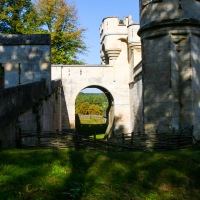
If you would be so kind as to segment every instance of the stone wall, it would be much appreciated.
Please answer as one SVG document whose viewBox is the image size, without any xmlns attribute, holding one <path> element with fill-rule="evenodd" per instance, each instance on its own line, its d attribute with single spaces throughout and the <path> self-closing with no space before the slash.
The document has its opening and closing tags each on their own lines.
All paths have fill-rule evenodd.
<svg viewBox="0 0 200 200">
<path fill-rule="evenodd" d="M 115 118 L 115 132 L 119 131 L 123 128 L 123 132 L 130 132 L 130 112 L 129 89 L 129 66 L 119 64 L 114 67 L 112 66 L 99 65 L 87 66 L 73 65 L 52 65 L 52 78 L 55 79 L 60 78 L 62 81 L 63 91 L 63 101 L 62 108 L 63 120 L 62 125 L 63 129 L 75 129 L 75 103 L 77 95 L 85 88 L 90 87 L 94 87 L 98 88 L 104 92 L 108 93 L 110 104 L 113 104 L 114 108 L 113 114 Z M 122 73 L 122 67 L 123 69 L 123 76 Z"/>
<path fill-rule="evenodd" d="M 193 110 L 192 117 L 192 122 L 194 126 L 194 134 L 196 138 L 196 139 L 200 140 L 200 34 L 194 34 L 192 35 L 191 36 L 191 44 L 190 42 L 191 53 L 190 58 L 191 56 L 191 64 L 192 72 L 189 68 L 188 73 L 186 73 L 186 77 L 191 84 L 192 86 L 192 91 L 190 91 L 190 92 L 192 96 L 192 105 Z M 192 76 L 191 77 L 191 72 L 192 74 Z"/>
<path fill-rule="evenodd" d="M 199 118 L 199 104 L 200 98 L 197 97 L 200 89 L 199 84 L 199 65 L 197 57 L 198 57 L 199 47 L 193 41 L 198 41 L 200 37 L 195 34 L 199 30 L 194 28 L 190 32 L 189 27 L 187 31 L 182 27 L 176 27 L 176 30 L 169 28 L 165 36 L 166 28 L 157 32 L 157 37 L 152 38 L 152 34 L 148 37 L 143 38 L 143 60 L 144 72 L 143 76 L 144 96 L 144 101 L 145 129 L 150 131 L 161 128 L 166 130 L 174 128 L 177 130 L 193 126 L 197 126 Z"/>
<path fill-rule="evenodd" d="M 135 133 L 142 132 L 143 130 L 143 108 L 142 89 L 142 62 L 141 62 L 135 67 L 134 68 L 133 80 L 129 85 L 130 91 L 130 95 L 131 113 L 131 117 L 132 131 L 137 132 Z"/>
<path fill-rule="evenodd" d="M 144 118 L 144 129 L 149 132 L 154 132 L 158 128 L 159 124 L 171 124 L 171 115 L 172 103 L 171 88 L 170 84 L 171 80 L 170 68 L 171 62 L 170 52 L 168 49 L 170 45 L 169 36 L 161 37 L 158 36 L 157 38 L 147 38 L 143 39 L 143 81 L 143 88 Z"/>
<path fill-rule="evenodd" d="M 37 82 L 0 90 L 0 143 L 2 148 L 7 147 L 15 147 L 19 145 L 19 140 L 21 139 L 19 134 L 31 134 L 35 137 L 27 139 L 20 140 L 23 144 L 34 146 L 37 141 L 36 137 L 38 134 L 43 135 L 50 132 L 56 132 L 60 131 L 60 108 L 59 89 L 61 84 L 59 80 L 52 83 L 52 93 L 48 94 L 46 90 L 45 81 Z"/>
<path fill-rule="evenodd" d="M 20 84 L 24 84 L 45 79 L 46 81 L 46 85 L 50 91 L 51 72 L 50 65 L 51 67 L 50 48 L 50 35 L 10 35 L 6 35 L 0 34 L 0 62 L 4 68 L 4 84 L 5 88 L 12 87 Z"/>
<path fill-rule="evenodd" d="M 52 80 L 59 78 L 62 80 L 63 89 L 62 91 L 63 97 L 62 112 L 63 116 L 62 125 L 63 129 L 71 129 L 75 128 L 75 101 L 77 96 L 81 90 L 90 87 L 97 88 L 108 94 L 109 107 L 109 111 L 107 114 L 107 118 L 109 118 L 109 135 L 113 128 L 115 133 L 122 132 L 130 133 L 133 129 L 134 123 L 132 120 L 136 119 L 132 115 L 133 108 L 130 102 L 138 101 L 141 97 L 141 92 L 135 93 L 132 97 L 132 92 L 130 92 L 129 83 L 133 81 L 133 73 L 135 77 L 141 69 L 137 70 L 134 73 L 135 68 L 141 60 L 141 46 L 140 39 L 137 34 L 139 28 L 139 24 L 134 24 L 131 16 L 125 17 L 123 21 L 118 19 L 118 17 L 108 17 L 103 20 L 100 29 L 101 51 L 102 65 L 83 65 L 85 66 L 77 65 L 52 65 Z M 142 87 L 140 80 L 139 85 L 135 84 L 135 91 Z"/>
<path fill-rule="evenodd" d="M 200 47 L 199 43 L 200 39 L 199 29 L 200 21 L 200 2 L 195 0 L 190 1 L 186 0 L 179 1 L 165 0 L 160 1 L 150 1 L 141 8 L 141 27 L 139 31 L 142 40 L 143 84 L 144 119 L 144 128 L 146 132 L 151 132 L 156 130 L 159 132 L 168 132 L 174 129 L 177 131 L 193 127 L 195 136 L 200 138 L 200 129 L 199 125 L 200 113 L 200 98 L 199 94 L 200 88 L 199 57 Z M 142 4 L 148 1 L 140 1 Z"/>
</svg>

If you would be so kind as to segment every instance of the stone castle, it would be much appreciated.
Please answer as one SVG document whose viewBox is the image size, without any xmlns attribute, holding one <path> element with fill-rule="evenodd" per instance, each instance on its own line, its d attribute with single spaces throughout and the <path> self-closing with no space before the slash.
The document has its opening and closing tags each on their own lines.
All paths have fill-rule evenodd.
<svg viewBox="0 0 200 200">
<path fill-rule="evenodd" d="M 87 65 L 83 66 L 77 65 L 51 65 L 50 50 L 50 37 L 46 35 L 0 35 L 0 89 L 0 111 L 0 147 L 16 146 L 19 139 L 19 130 L 23 133 L 29 132 L 32 136 L 22 138 L 24 144 L 36 144 L 36 136 L 52 132 L 71 131 L 75 129 L 75 101 L 78 94 L 82 89 L 92 87 L 98 88 L 106 94 L 109 104 L 106 117 L 108 122 L 108 126 L 105 134 L 110 137 L 118 133 L 129 133 L 133 131 L 148 134 L 156 133 L 163 134 L 191 128 L 196 139 L 200 139 L 200 30 L 200 0 L 140 0 L 140 25 L 134 23 L 131 16 L 120 20 L 116 17 L 108 17 L 102 20 L 100 31 L 102 65 Z"/>
</svg>

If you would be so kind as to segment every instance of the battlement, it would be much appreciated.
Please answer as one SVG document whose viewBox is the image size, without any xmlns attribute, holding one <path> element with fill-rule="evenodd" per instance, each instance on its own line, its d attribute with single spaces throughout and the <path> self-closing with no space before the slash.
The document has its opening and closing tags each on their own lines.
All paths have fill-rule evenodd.
<svg viewBox="0 0 200 200">
<path fill-rule="evenodd" d="M 134 23 L 132 19 L 132 16 L 127 16 L 129 17 L 124 17 L 124 20 L 119 20 L 119 18 L 117 17 L 108 17 L 103 19 L 102 22 L 100 29 L 100 38 L 102 47 L 101 50 L 101 56 L 103 63 L 107 65 L 113 63 L 108 61 L 116 60 L 119 55 L 126 50 L 127 52 L 127 44 L 131 46 L 131 47 L 135 47 L 135 43 L 137 43 L 136 45 L 140 46 L 140 39 L 137 33 L 139 29 L 139 25 Z"/>
<path fill-rule="evenodd" d="M 121 20 L 117 17 L 108 17 L 103 19 L 102 22 L 100 29 L 100 33 L 101 43 L 102 43 L 106 36 L 113 35 L 117 35 L 123 38 L 124 36 L 124 39 L 127 38 L 127 32 L 128 34 L 128 40 L 131 42 L 135 41 L 140 42 L 140 39 L 137 34 L 139 28 L 139 24 L 135 24 L 133 21 L 132 16 L 127 16 L 129 17 L 124 17 L 124 20 Z"/>
<path fill-rule="evenodd" d="M 156 27 L 157 26 L 165 26 L 163 27 L 174 25 L 200 25 L 200 0 L 140 0 L 140 22 L 141 28 L 139 32 L 140 33 L 143 29 Z"/>
<path fill-rule="evenodd" d="M 121 20 L 117 17 L 107 17 L 102 20 L 102 23 L 100 27 L 100 32 L 101 42 L 105 36 L 110 34 L 114 35 L 112 34 L 119 34 L 117 35 L 121 34 L 124 35 L 122 34 L 127 34 L 127 26 L 128 26 L 130 22 L 128 17 L 124 17 L 124 18 L 125 19 Z"/>
</svg>

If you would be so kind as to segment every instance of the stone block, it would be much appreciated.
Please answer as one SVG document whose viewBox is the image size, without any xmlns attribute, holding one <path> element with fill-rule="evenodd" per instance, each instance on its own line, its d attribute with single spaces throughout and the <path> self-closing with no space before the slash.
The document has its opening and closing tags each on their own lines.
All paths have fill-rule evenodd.
<svg viewBox="0 0 200 200">
<path fill-rule="evenodd" d="M 184 70 L 181 70 L 180 75 L 181 81 L 190 81 L 191 83 L 192 77 L 192 70 L 190 67 L 188 70 L 188 68 Z M 183 66 L 184 68 L 184 65 Z"/>
<path fill-rule="evenodd" d="M 199 62 L 199 58 L 200 54 L 199 48 L 198 50 L 192 50 L 191 53 L 191 60 L 195 62 L 194 64 Z"/>
<path fill-rule="evenodd" d="M 160 103 L 156 102 L 152 103 L 154 102 L 144 102 L 144 112 L 145 116 L 146 114 L 150 115 L 154 115 L 158 116 L 158 112 L 160 116 L 165 116 L 165 113 L 169 113 L 169 112 L 171 113 L 172 106 L 171 102 L 168 102 L 164 103 L 166 102 Z"/>
<path fill-rule="evenodd" d="M 172 59 L 170 59 L 170 55 L 169 51 L 162 51 L 164 52 L 159 52 L 156 54 L 155 55 L 156 58 L 155 61 L 160 62 L 168 62 Z"/>
<path fill-rule="evenodd" d="M 144 127 L 145 132 L 155 133 L 156 127 L 156 125 L 152 123 L 146 123 L 145 122 Z"/>
<path fill-rule="evenodd" d="M 143 62 L 144 64 L 149 63 L 147 64 L 152 63 L 158 62 L 154 59 L 156 58 L 156 54 L 150 53 L 149 54 L 145 54 L 147 55 L 143 58 Z"/>
<path fill-rule="evenodd" d="M 38 44 L 41 45 L 50 45 L 51 43 L 50 35 L 48 34 L 36 34 L 24 35 L 6 34 L 0 34 L 0 45 L 32 45 Z"/>
<path fill-rule="evenodd" d="M 173 110 L 173 119 L 175 117 L 179 117 L 180 113 L 180 111 L 178 109 L 176 110 L 177 109 Z"/>
<path fill-rule="evenodd" d="M 143 52 L 148 54 L 149 53 L 153 52 L 152 51 L 152 47 L 147 43 L 149 42 L 144 42 L 143 46 L 142 47 Z"/>
<path fill-rule="evenodd" d="M 196 43 L 192 42 L 191 44 L 191 48 L 190 46 L 192 52 L 197 51 L 199 51 L 199 43 Z"/>
<path fill-rule="evenodd" d="M 182 60 L 179 64 L 178 62 L 179 66 L 179 69 L 184 72 L 182 73 L 188 75 L 189 70 L 191 70 L 190 72 L 190 76 L 192 73 L 191 71 L 192 71 L 191 66 L 191 61 L 189 60 L 190 61 L 186 60 Z"/>
<path fill-rule="evenodd" d="M 193 106 L 193 105 L 192 101 L 184 101 L 186 102 L 182 101 L 182 105 L 181 109 L 186 110 L 192 112 Z"/>
<path fill-rule="evenodd" d="M 184 52 L 181 58 L 182 61 L 186 62 L 190 62 L 191 60 L 191 51 L 188 51 Z M 189 66 L 190 66 L 190 65 L 189 64 Z"/>
<path fill-rule="evenodd" d="M 198 44 L 200 42 L 200 38 L 197 36 L 193 34 L 191 34 L 191 45 L 194 44 Z"/>
<path fill-rule="evenodd" d="M 158 63 L 150 63 L 146 62 L 148 63 L 143 64 L 143 71 L 146 73 L 150 73 L 159 71 L 158 70 Z"/>
<path fill-rule="evenodd" d="M 162 70 L 166 71 L 169 71 L 171 66 L 171 63 L 169 62 L 157 62 L 157 67 L 158 71 L 164 71 Z"/>
<path fill-rule="evenodd" d="M 200 99 L 199 102 L 194 102 L 194 106 L 193 104 L 194 109 L 194 113 L 197 118 L 197 115 L 200 119 Z"/>
<path fill-rule="evenodd" d="M 190 119 L 191 117 L 192 115 L 193 117 L 193 110 L 191 109 L 185 109 L 183 108 L 181 113 L 182 115 L 182 117 L 183 115 L 185 119 Z"/>
<path fill-rule="evenodd" d="M 164 47 L 163 46 L 162 40 L 160 41 L 161 40 L 157 41 L 153 48 L 154 49 L 150 49 L 154 52 L 160 52 L 164 51 Z"/>
<path fill-rule="evenodd" d="M 46 80 L 46 87 L 50 89 L 51 66 L 50 45 L 50 35 L 8 35 L 4 35 L 0 34 L 0 63 L 5 63 L 5 77 L 6 87 L 10 87 L 18 85 L 19 83 L 23 84 L 41 80 L 44 79 Z M 19 79 L 19 62 L 21 69 L 20 77 L 20 81 L 16 80 Z M 13 75 L 15 71 L 17 74 Z"/>
<path fill-rule="evenodd" d="M 169 84 L 168 80 L 167 82 L 162 82 L 156 83 L 158 82 L 145 83 L 143 84 L 144 92 L 144 96 L 149 96 L 147 95 L 153 92 L 157 92 L 156 93 L 158 92 L 163 94 L 165 93 L 169 93 L 170 91 Z M 144 99 L 145 101 L 147 100 L 148 102 L 148 99 Z"/>
<path fill-rule="evenodd" d="M 151 82 L 149 83 L 154 82 L 158 82 L 159 81 L 156 73 L 154 72 L 153 74 L 152 72 L 150 73 L 145 72 L 144 75 L 144 83 L 146 83 Z"/>
<path fill-rule="evenodd" d="M 200 98 L 200 89 L 198 90 L 193 90 L 193 101 L 195 102 L 199 102 Z"/>
<path fill-rule="evenodd" d="M 181 98 L 183 102 L 189 100 L 193 99 L 192 98 L 192 90 L 191 86 L 187 86 L 189 87 L 182 87 L 182 89 L 180 89 L 181 97 Z"/>
<path fill-rule="evenodd" d="M 188 40 L 186 43 L 181 45 L 181 49 L 183 49 L 183 53 L 187 53 L 191 51 L 191 44 Z"/>
</svg>

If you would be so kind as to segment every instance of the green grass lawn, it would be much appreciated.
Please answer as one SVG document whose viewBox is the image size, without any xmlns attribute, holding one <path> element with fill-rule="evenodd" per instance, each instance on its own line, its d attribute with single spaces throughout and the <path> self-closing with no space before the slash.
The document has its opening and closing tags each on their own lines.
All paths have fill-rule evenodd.
<svg viewBox="0 0 200 200">
<path fill-rule="evenodd" d="M 75 199 L 102 200 L 115 200 L 119 199 L 130 200 L 200 200 L 200 147 L 193 148 L 174 151 L 160 152 L 144 152 L 140 151 L 132 152 L 114 152 L 104 153 L 92 151 L 58 150 L 46 150 L 24 149 L 0 150 L 0 200 L 16 200 L 20 199 L 25 200 L 61 200 Z"/>
</svg>

